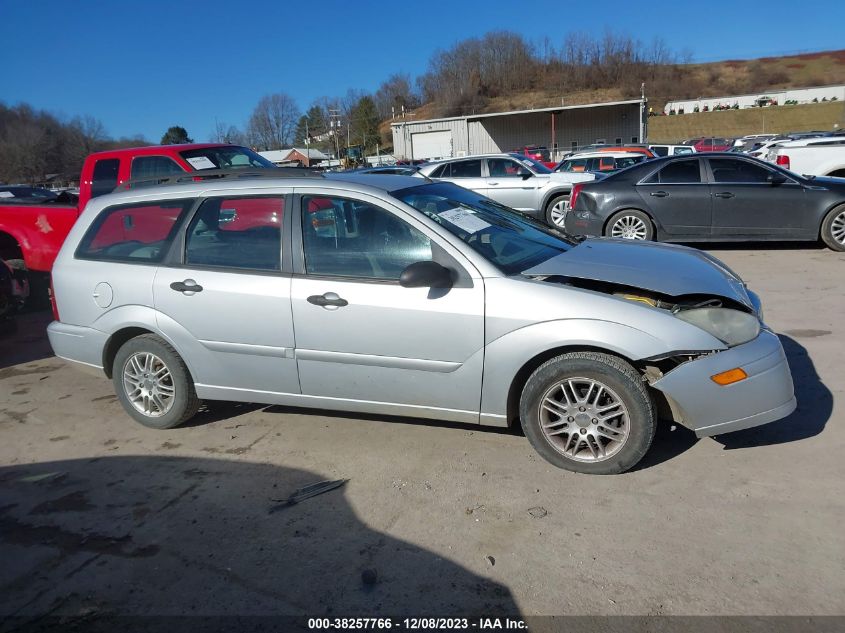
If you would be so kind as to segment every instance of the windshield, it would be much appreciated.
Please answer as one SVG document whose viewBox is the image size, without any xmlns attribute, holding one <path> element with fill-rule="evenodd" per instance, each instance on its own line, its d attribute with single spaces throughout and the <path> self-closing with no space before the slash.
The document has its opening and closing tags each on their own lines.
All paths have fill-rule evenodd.
<svg viewBox="0 0 845 633">
<path fill-rule="evenodd" d="M 392 195 L 418 210 L 448 230 L 506 274 L 514 275 L 567 251 L 577 243 L 563 233 L 554 232 L 546 226 L 511 209 L 471 191 L 450 183 L 439 182 L 395 191 Z"/>
<path fill-rule="evenodd" d="M 546 165 L 528 156 L 518 154 L 513 156 L 527 167 L 534 171 L 535 173 L 544 174 L 553 173 Z"/>
<path fill-rule="evenodd" d="M 274 168 L 275 164 L 249 149 L 237 146 L 220 146 L 182 151 L 180 155 L 196 170 L 211 169 L 224 169 L 257 167 L 262 168 Z"/>
</svg>

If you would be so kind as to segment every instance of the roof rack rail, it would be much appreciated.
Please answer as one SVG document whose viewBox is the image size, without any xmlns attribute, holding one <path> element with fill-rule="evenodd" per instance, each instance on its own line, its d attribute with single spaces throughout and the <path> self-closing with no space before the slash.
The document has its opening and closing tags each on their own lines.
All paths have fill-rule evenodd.
<svg viewBox="0 0 845 633">
<path fill-rule="evenodd" d="M 312 169 L 292 167 L 278 167 L 276 168 L 262 168 L 206 169 L 155 178 L 145 178 L 128 180 L 117 186 L 114 191 L 128 190 L 142 184 L 148 186 L 181 184 L 205 180 L 224 179 L 281 178 L 323 178 L 323 174 Z"/>
</svg>

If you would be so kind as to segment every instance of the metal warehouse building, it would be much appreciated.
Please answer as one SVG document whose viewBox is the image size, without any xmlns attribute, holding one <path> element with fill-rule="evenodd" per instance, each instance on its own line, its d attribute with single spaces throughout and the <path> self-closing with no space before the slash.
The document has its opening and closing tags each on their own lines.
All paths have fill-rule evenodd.
<svg viewBox="0 0 845 633">
<path fill-rule="evenodd" d="M 391 124 L 395 156 L 410 159 L 433 159 L 477 154 L 505 152 L 531 145 L 548 147 L 555 159 L 567 152 L 593 143 L 641 143 L 646 135 L 646 107 L 643 99 L 593 104 L 567 106 L 416 121 L 402 121 Z"/>
</svg>

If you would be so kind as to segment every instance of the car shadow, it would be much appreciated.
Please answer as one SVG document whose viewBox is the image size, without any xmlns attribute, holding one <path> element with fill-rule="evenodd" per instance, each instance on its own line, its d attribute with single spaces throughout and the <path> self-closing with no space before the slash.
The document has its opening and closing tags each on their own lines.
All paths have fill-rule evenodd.
<svg viewBox="0 0 845 633">
<path fill-rule="evenodd" d="M 791 369 L 798 405 L 796 410 L 785 418 L 765 425 L 714 437 L 726 449 L 734 449 L 785 443 L 816 436 L 822 432 L 831 416 L 834 402 L 833 394 L 821 380 L 806 349 L 794 339 L 785 335 L 779 335 Z"/>
<path fill-rule="evenodd" d="M 0 607 L 4 628 L 21 629 L 36 621 L 40 626 L 84 624 L 79 630 L 115 630 L 134 623 L 130 616 L 195 616 L 189 624 L 206 624 L 215 631 L 213 616 L 297 616 L 297 620 L 244 621 L 231 630 L 307 630 L 307 617 L 450 616 L 476 614 L 519 617 L 519 610 L 507 586 L 472 572 L 441 555 L 363 523 L 346 499 L 347 489 L 356 485 L 355 481 L 290 505 L 283 502 L 297 490 L 339 476 L 270 464 L 198 458 L 145 455 L 66 460 L 0 468 L 0 524 L 4 535 L 0 548 L 5 567 L 0 573 L 4 593 Z M 443 535 L 441 544 L 444 551 L 451 538 L 457 548 L 465 535 Z M 414 534 L 417 527 L 400 521 L 401 532 Z M 355 508 L 367 516 L 379 516 L 379 512 Z M 388 490 L 379 499 L 389 505 Z M 364 490 L 361 498 L 373 497 Z"/>
<path fill-rule="evenodd" d="M 630 471 L 635 471 L 647 469 L 658 465 L 664 462 L 672 460 L 688 450 L 699 441 L 694 432 L 670 420 L 659 420 L 653 443 L 644 457 Z"/>
<path fill-rule="evenodd" d="M 27 312 L 16 315 L 11 321 L 0 325 L 0 369 L 16 365 L 52 357 L 54 356 L 53 352 L 46 335 L 46 328 L 52 320 L 52 312 L 42 310 L 34 312 Z"/>
</svg>

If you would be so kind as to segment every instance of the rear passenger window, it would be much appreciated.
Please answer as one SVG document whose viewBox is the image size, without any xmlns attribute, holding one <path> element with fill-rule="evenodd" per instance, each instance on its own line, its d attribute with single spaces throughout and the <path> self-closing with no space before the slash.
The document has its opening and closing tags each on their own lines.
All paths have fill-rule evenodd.
<svg viewBox="0 0 845 633">
<path fill-rule="evenodd" d="M 191 266 L 207 266 L 240 269 L 276 271 L 280 270 L 281 242 L 281 232 L 284 209 L 284 198 L 279 196 L 265 197 L 212 198 L 205 201 L 192 219 L 187 231 L 185 264 Z"/>
<path fill-rule="evenodd" d="M 110 193 L 116 188 L 118 183 L 119 159 L 101 159 L 96 162 L 94 167 L 91 190 L 91 197 L 93 198 Z"/>
<path fill-rule="evenodd" d="M 88 230 L 76 252 L 76 257 L 82 259 L 118 261 L 160 262 L 172 241 L 180 217 L 192 204 L 193 200 L 174 200 L 149 203 L 117 206 L 106 208 L 97 218 Z"/>
<path fill-rule="evenodd" d="M 451 178 L 481 178 L 481 160 L 471 160 L 452 163 L 451 166 Z"/>
<path fill-rule="evenodd" d="M 684 160 L 671 163 L 650 177 L 646 182 L 650 184 L 680 184 L 701 183 L 699 163 L 698 159 L 691 160 Z"/>
</svg>

